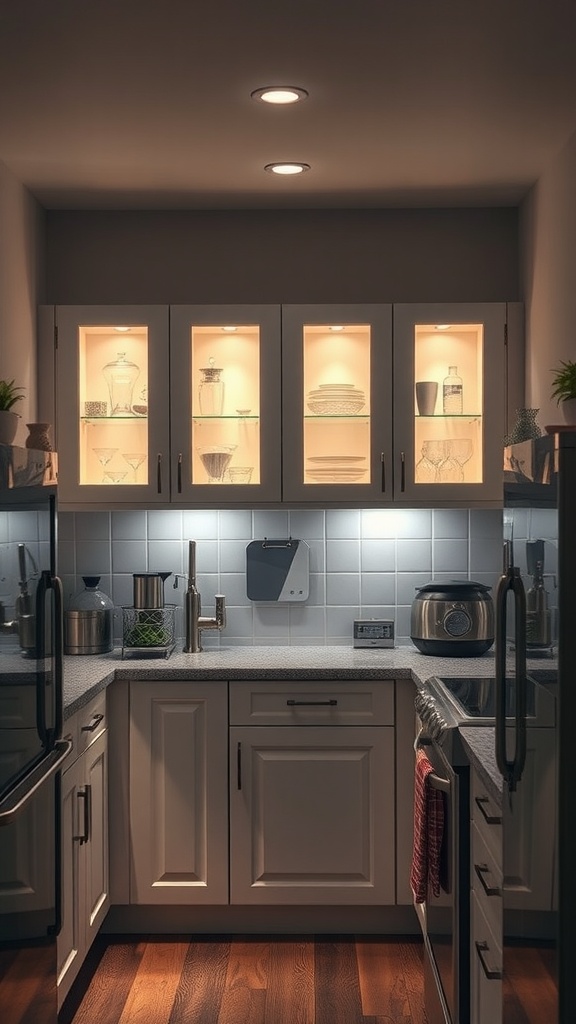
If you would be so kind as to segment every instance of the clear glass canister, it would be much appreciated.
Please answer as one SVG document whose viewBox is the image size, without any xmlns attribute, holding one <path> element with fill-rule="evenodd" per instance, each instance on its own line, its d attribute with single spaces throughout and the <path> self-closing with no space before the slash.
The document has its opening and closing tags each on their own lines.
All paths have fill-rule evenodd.
<svg viewBox="0 0 576 1024">
<path fill-rule="evenodd" d="M 118 353 L 118 357 L 115 361 L 107 363 L 103 368 L 103 373 L 109 389 L 112 416 L 125 416 L 133 414 L 132 403 L 134 385 L 140 373 L 139 367 L 133 362 L 127 359 L 125 353 Z"/>
<path fill-rule="evenodd" d="M 209 361 L 211 365 L 207 367 L 200 368 L 201 378 L 199 389 L 199 402 L 200 414 L 203 416 L 218 416 L 222 415 L 224 402 L 224 383 L 221 379 L 222 369 L 214 366 L 212 357 Z"/>
</svg>

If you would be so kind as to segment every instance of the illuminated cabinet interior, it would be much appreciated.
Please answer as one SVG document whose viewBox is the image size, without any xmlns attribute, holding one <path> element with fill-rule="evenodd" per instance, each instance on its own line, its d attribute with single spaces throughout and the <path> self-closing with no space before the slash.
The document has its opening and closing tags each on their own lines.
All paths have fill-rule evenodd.
<svg viewBox="0 0 576 1024">
<path fill-rule="evenodd" d="M 415 378 L 414 401 L 414 438 L 415 484 L 481 484 L 483 480 L 484 330 L 482 323 L 461 323 L 457 324 L 416 324 L 414 334 L 414 356 Z"/>
<path fill-rule="evenodd" d="M 148 330 L 146 326 L 80 325 L 78 329 L 79 462 L 79 485 L 130 486 L 148 485 Z"/>
<path fill-rule="evenodd" d="M 190 446 L 191 484 L 257 485 L 261 482 L 260 429 L 260 327 L 254 324 L 232 324 L 223 326 L 195 325 L 190 328 L 192 413 Z"/>
<path fill-rule="evenodd" d="M 315 325 L 303 326 L 303 404 L 304 412 L 303 451 L 304 459 L 301 471 L 304 485 L 333 484 L 369 484 L 371 480 L 371 441 L 370 420 L 371 330 L 369 324 Z"/>
</svg>

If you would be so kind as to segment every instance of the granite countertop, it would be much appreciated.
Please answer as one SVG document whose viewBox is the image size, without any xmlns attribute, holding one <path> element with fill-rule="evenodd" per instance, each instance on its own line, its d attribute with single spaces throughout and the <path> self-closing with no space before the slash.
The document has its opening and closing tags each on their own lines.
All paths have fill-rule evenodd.
<svg viewBox="0 0 576 1024">
<path fill-rule="evenodd" d="M 64 701 L 65 717 L 69 717 L 115 679 L 153 681 L 171 680 L 330 679 L 367 679 L 408 678 L 421 686 L 431 675 L 494 675 L 494 657 L 489 653 L 481 657 L 462 659 L 424 656 L 412 646 L 401 646 L 390 649 L 356 649 L 351 646 L 231 646 L 208 649 L 196 654 L 185 654 L 177 648 L 169 658 L 122 658 L 120 649 L 103 655 L 68 656 L 64 657 Z"/>
<path fill-rule="evenodd" d="M 501 805 L 503 789 L 503 780 L 496 763 L 495 750 L 495 729 L 489 726 L 481 727 L 463 726 L 459 730 L 464 750 L 472 765 L 476 769 L 495 803 Z"/>
</svg>

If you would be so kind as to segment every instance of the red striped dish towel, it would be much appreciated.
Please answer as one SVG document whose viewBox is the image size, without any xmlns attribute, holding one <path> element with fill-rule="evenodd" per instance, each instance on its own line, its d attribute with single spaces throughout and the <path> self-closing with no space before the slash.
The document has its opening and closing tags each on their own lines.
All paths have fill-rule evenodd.
<svg viewBox="0 0 576 1024">
<path fill-rule="evenodd" d="M 442 793 L 431 786 L 428 779 L 434 768 L 423 751 L 419 749 L 416 756 L 414 800 L 414 836 L 412 864 L 410 882 L 416 904 L 426 902 L 429 888 L 436 897 L 440 892 L 440 860 L 444 823 L 444 805 Z"/>
</svg>

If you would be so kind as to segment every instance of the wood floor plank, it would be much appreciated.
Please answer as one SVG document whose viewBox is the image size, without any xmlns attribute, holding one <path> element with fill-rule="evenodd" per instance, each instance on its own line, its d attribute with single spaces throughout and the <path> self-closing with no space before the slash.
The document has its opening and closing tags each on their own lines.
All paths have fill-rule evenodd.
<svg viewBox="0 0 576 1024">
<path fill-rule="evenodd" d="M 230 942 L 215 939 L 190 942 L 168 1024 L 217 1024 L 224 994 L 229 958 Z"/>
<path fill-rule="evenodd" d="M 230 946 L 224 993 L 218 1017 L 218 1024 L 264 1024 L 265 1016 L 266 989 L 268 982 L 268 966 L 270 955 L 270 943 L 257 940 L 244 940 L 240 937 L 235 937 Z"/>
<path fill-rule="evenodd" d="M 140 936 L 134 939 L 108 941 L 104 953 L 73 1019 L 73 1024 L 118 1024 L 144 954 L 148 942 Z"/>
<path fill-rule="evenodd" d="M 21 1024 L 34 1001 L 41 996 L 42 989 L 54 972 L 53 950 L 37 947 L 19 950 L 2 978 L 1 997 L 2 1024 Z"/>
<path fill-rule="evenodd" d="M 146 947 L 121 1015 L 118 1024 L 168 1024 L 189 944 L 187 940 L 179 937 L 173 937 L 169 940 L 149 942 Z"/>
<path fill-rule="evenodd" d="M 527 1024 L 540 1024 L 558 1019 L 558 995 L 557 988 L 537 949 L 526 947 L 507 946 L 505 953 L 506 971 L 507 979 L 525 1015 Z"/>
<path fill-rule="evenodd" d="M 266 1024 L 314 1024 L 315 1014 L 315 999 L 314 942 L 312 938 L 307 939 L 275 941 L 271 944 L 269 964 L 269 977 L 266 997 L 265 1016 Z"/>
<path fill-rule="evenodd" d="M 342 937 L 332 936 L 315 941 L 315 1024 L 366 1024 L 362 1012 L 356 955 L 354 943 Z"/>
<path fill-rule="evenodd" d="M 357 958 L 362 1010 L 364 1015 L 382 1017 L 397 1024 L 413 1024 L 413 1022 L 404 969 L 404 957 L 398 943 L 384 940 L 369 941 L 365 940 L 357 940 L 355 945 Z"/>
</svg>

